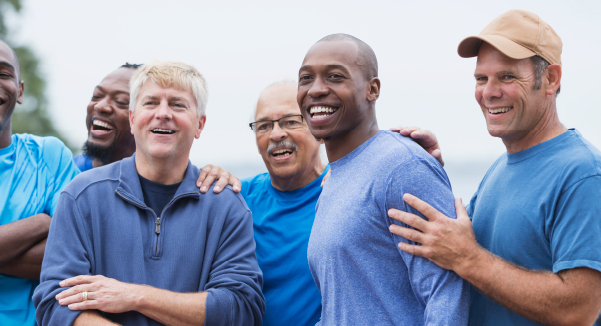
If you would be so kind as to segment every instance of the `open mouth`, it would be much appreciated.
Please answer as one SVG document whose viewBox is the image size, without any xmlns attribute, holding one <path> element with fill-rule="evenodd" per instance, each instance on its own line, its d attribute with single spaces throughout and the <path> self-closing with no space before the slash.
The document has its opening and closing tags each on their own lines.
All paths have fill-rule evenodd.
<svg viewBox="0 0 601 326">
<path fill-rule="evenodd" d="M 94 119 L 92 123 L 92 130 L 97 132 L 106 133 L 107 133 L 115 129 L 112 125 L 103 121 Z"/>
<path fill-rule="evenodd" d="M 175 130 L 163 129 L 155 128 L 150 131 L 156 134 L 174 134 L 175 132 Z"/>
<path fill-rule="evenodd" d="M 309 109 L 309 112 L 311 116 L 311 118 L 315 120 L 324 119 L 330 116 L 338 110 L 338 107 L 322 106 L 314 106 Z"/>
<path fill-rule="evenodd" d="M 495 115 L 504 113 L 509 111 L 513 108 L 511 107 L 501 107 L 503 108 L 490 109 L 492 108 L 487 108 L 489 113 Z"/>
<path fill-rule="evenodd" d="M 272 151 L 271 154 L 273 157 L 282 158 L 292 155 L 294 151 L 292 148 L 281 148 Z"/>
</svg>

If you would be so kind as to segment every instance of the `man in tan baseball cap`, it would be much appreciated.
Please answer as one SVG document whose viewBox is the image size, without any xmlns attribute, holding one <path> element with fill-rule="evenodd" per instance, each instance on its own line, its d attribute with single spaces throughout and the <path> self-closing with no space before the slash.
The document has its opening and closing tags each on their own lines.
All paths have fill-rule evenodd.
<svg viewBox="0 0 601 326">
<path fill-rule="evenodd" d="M 414 196 L 405 193 L 404 200 L 428 217 L 427 221 L 409 213 L 396 210 L 389 210 L 389 215 L 413 228 L 391 225 L 390 231 L 422 245 L 398 244 L 402 250 L 429 259 L 444 268 L 452 270 L 472 284 L 469 325 L 600 325 L 601 295 L 601 152 L 584 139 L 578 131 L 564 127 L 558 117 L 556 103 L 562 76 L 561 57 L 562 41 L 555 31 L 537 15 L 523 10 L 511 10 L 492 21 L 479 35 L 466 38 L 459 44 L 458 52 L 461 57 L 478 57 L 475 72 L 475 96 L 485 118 L 490 136 L 501 138 L 507 150 L 491 167 L 465 210 L 460 198 L 456 201 L 457 219 L 450 219 Z"/>
</svg>

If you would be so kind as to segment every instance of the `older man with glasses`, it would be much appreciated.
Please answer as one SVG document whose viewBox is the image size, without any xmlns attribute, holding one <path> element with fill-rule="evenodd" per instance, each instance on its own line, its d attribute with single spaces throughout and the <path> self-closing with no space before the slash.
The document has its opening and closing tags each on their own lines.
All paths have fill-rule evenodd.
<svg viewBox="0 0 601 326">
<path fill-rule="evenodd" d="M 307 246 L 315 215 L 315 206 L 321 192 L 321 182 L 328 169 L 327 165 L 322 163 L 319 153 L 319 142 L 312 136 L 296 102 L 297 85 L 296 81 L 282 81 L 268 86 L 261 94 L 257 103 L 254 122 L 249 124 L 255 134 L 258 150 L 264 161 L 268 172 L 243 180 L 241 192 L 253 214 L 254 237 L 257 245 L 256 252 L 260 267 L 264 275 L 263 291 L 266 301 L 266 314 L 263 319 L 263 325 L 315 325 L 319 320 L 321 312 L 321 296 L 313 281 L 307 260 Z"/>
</svg>

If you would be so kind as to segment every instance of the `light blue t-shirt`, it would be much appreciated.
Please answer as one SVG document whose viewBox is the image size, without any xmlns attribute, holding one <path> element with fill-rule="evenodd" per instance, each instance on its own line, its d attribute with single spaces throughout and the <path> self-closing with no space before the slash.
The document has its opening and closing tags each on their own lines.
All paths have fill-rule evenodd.
<svg viewBox="0 0 601 326">
<path fill-rule="evenodd" d="M 473 227 L 478 243 L 483 247 L 503 259 L 528 269 L 557 272 L 578 267 L 586 267 L 601 271 L 601 153 L 575 130 L 568 130 L 557 137 L 517 153 L 503 155 L 491 166 L 470 202 L 468 213 L 473 221 Z M 471 298 L 470 325 L 540 325 L 506 309 L 473 288 Z M 601 325 L 599 319 L 595 325 Z"/>
<path fill-rule="evenodd" d="M 59 140 L 53 137 L 42 137 L 26 134 L 13 134 L 11 138 L 12 144 L 5 148 L 0 149 L 0 226 L 41 213 L 52 216 L 61 190 L 80 172 L 73 162 L 71 151 Z M 0 325 L 36 325 L 35 318 L 35 311 L 32 301 L 32 294 L 39 281 L 14 277 L 0 274 Z"/>
<path fill-rule="evenodd" d="M 321 296 L 313 280 L 307 261 L 307 249 L 309 238 L 315 215 L 315 207 L 321 191 L 321 184 L 323 177 L 329 170 L 329 166 L 318 178 L 308 185 L 300 189 L 285 192 L 275 189 L 272 185 L 269 173 L 265 173 L 243 180 L 241 193 L 252 213 L 257 258 L 264 277 L 263 290 L 266 303 L 266 313 L 263 319 L 263 326 L 295 325 L 302 326 L 315 325 L 319 320 L 321 313 Z"/>
<path fill-rule="evenodd" d="M 454 200 L 449 181 L 441 165 L 419 146 L 409 139 L 389 131 L 381 131 L 342 158 L 330 164 L 332 173 L 325 185 L 318 203 L 308 248 L 308 258 L 311 271 L 322 296 L 321 326 L 340 325 L 466 325 L 469 305 L 469 284 L 452 272 L 441 268 L 426 259 L 403 252 L 396 245 L 408 240 L 392 234 L 389 230 L 390 223 L 401 224 L 387 216 L 387 210 L 393 208 L 420 214 L 402 200 L 403 194 L 410 193 L 424 200 L 446 215 L 455 217 Z"/>
</svg>

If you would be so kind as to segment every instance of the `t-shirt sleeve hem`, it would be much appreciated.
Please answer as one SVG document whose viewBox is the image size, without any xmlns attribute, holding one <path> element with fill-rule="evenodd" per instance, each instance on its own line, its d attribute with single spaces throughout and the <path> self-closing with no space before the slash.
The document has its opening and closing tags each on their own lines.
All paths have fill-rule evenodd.
<svg viewBox="0 0 601 326">
<path fill-rule="evenodd" d="M 601 272 L 601 262 L 588 260 L 575 260 L 571 261 L 566 261 L 556 262 L 553 266 L 553 273 L 557 273 L 563 270 L 571 269 L 581 267 L 585 267 L 593 269 Z"/>
</svg>

